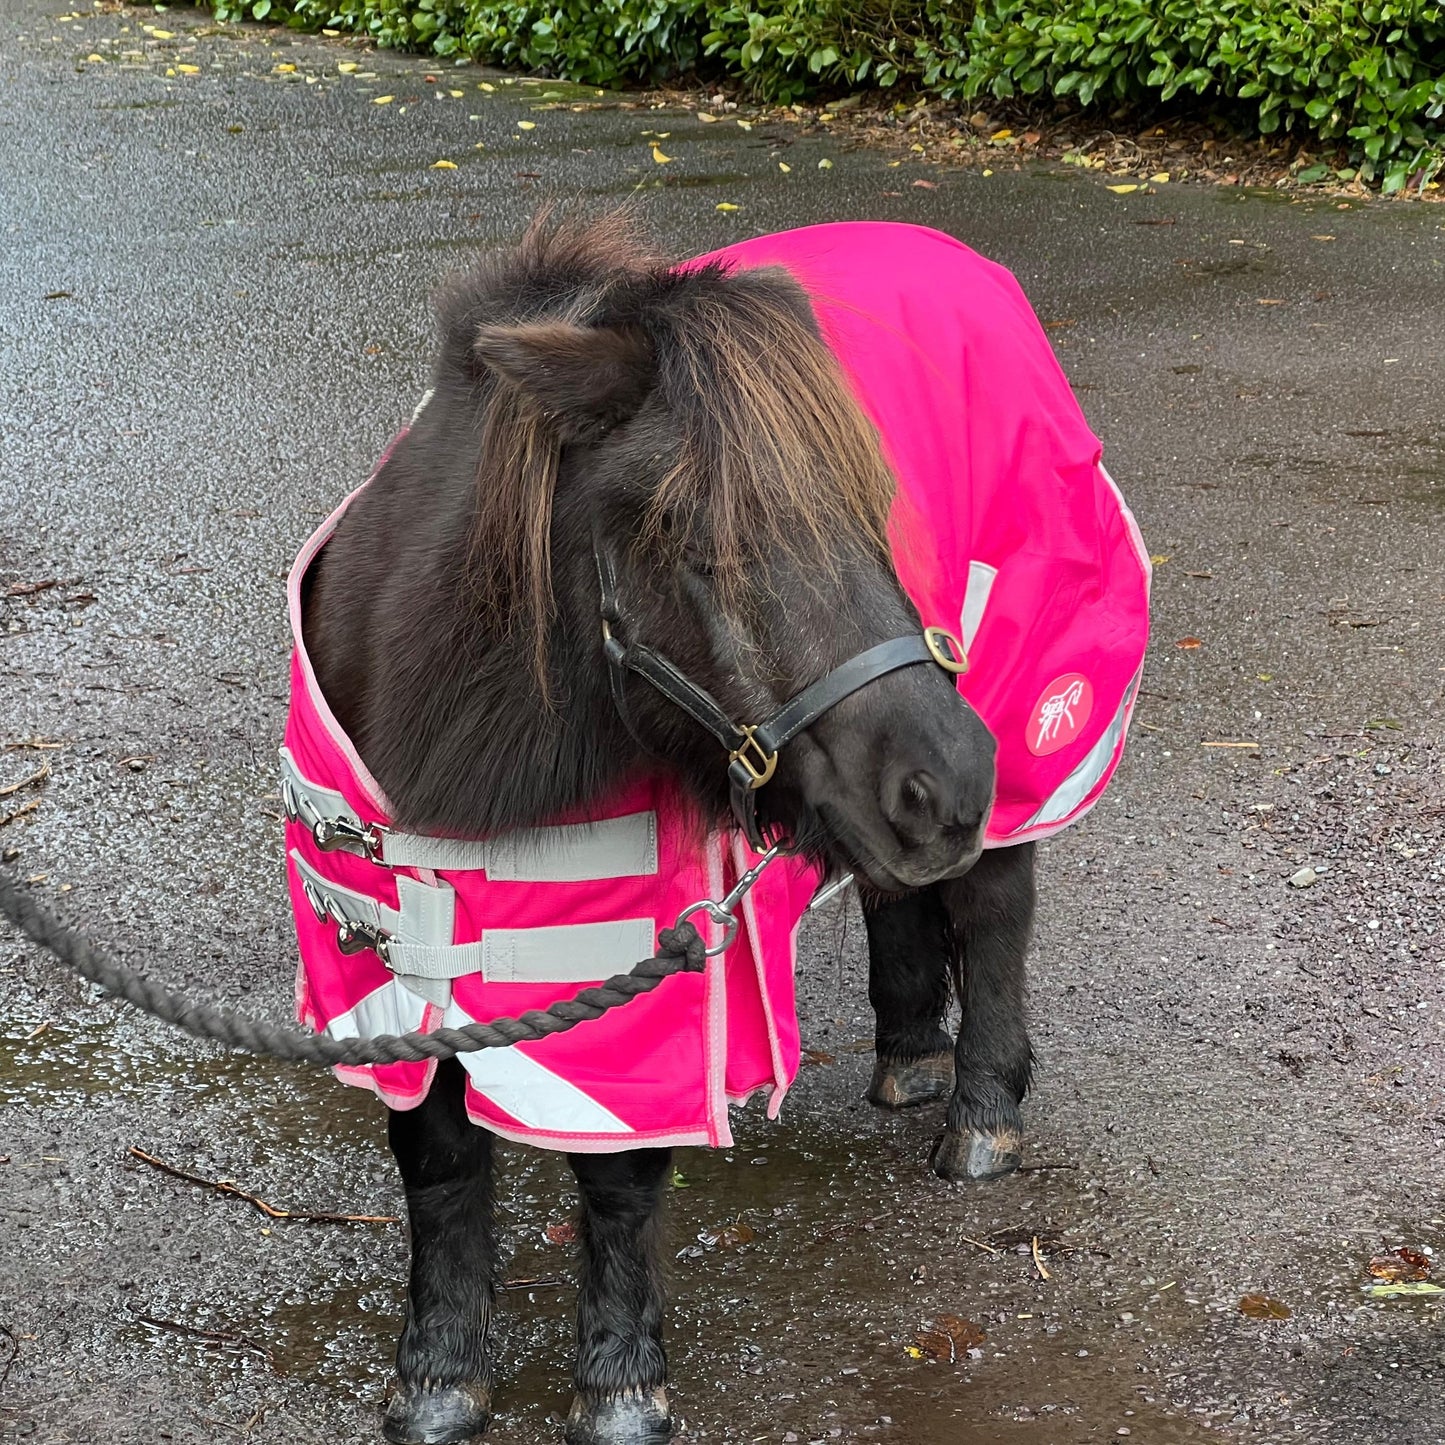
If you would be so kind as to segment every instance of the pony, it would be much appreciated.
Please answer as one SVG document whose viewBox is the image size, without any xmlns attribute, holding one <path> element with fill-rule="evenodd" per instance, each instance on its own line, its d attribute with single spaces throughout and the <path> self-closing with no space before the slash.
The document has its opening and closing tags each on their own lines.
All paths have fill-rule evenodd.
<svg viewBox="0 0 1445 1445">
<path fill-rule="evenodd" d="M 320 692 L 393 808 L 392 826 L 446 838 L 497 839 L 590 810 L 640 776 L 665 777 L 698 833 L 739 828 L 726 760 L 715 737 L 667 690 L 609 665 L 606 593 L 625 599 L 626 626 L 731 718 L 766 716 L 851 660 L 923 626 L 895 565 L 902 548 L 928 545 L 927 529 L 910 523 L 878 433 L 852 394 L 803 288 L 783 268 L 674 263 L 649 251 L 617 217 L 589 223 L 542 215 L 517 247 L 486 259 L 439 294 L 440 343 L 429 400 L 340 518 L 300 582 L 301 631 Z M 1024 1020 L 1024 964 L 1034 907 L 1034 843 L 982 848 L 995 787 L 995 738 L 957 688 L 958 658 L 930 640 L 937 666 L 897 666 L 851 689 L 773 753 L 765 787 L 744 781 L 758 834 L 821 871 L 856 879 L 866 922 L 877 1053 L 869 1100 L 891 1110 L 949 1096 L 946 1127 L 931 1164 L 945 1179 L 990 1179 L 1015 1167 L 1033 1058 Z M 389 1141 L 404 1184 L 412 1247 L 407 1309 L 382 1428 L 396 1445 L 436 1445 L 481 1435 L 491 1415 L 495 1244 L 492 1219 L 493 1134 L 469 1117 L 461 1064 L 438 1065 L 423 1096 L 389 1112 Z M 659 1259 L 669 1147 L 568 1151 L 580 1194 L 577 1345 L 567 1445 L 654 1445 L 671 1437 Z M 951 988 L 964 1006 L 956 1039 L 943 1028 Z"/>
</svg>

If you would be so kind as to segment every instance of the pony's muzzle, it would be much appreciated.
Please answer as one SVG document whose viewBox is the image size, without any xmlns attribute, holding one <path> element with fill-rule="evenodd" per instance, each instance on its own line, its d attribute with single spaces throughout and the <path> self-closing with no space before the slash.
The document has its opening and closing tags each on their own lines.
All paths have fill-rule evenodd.
<svg viewBox="0 0 1445 1445">
<path fill-rule="evenodd" d="M 901 845 L 902 856 L 916 859 L 919 864 L 933 860 L 950 875 L 977 860 L 990 799 L 971 773 L 913 765 L 899 759 L 884 768 L 880 777 L 880 811 Z"/>
</svg>

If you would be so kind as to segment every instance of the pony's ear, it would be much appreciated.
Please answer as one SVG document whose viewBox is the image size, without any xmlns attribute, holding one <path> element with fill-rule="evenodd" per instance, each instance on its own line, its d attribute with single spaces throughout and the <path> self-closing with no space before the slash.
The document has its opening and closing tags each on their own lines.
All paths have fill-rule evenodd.
<svg viewBox="0 0 1445 1445">
<path fill-rule="evenodd" d="M 539 407 L 564 440 L 592 439 L 636 413 L 653 385 L 655 360 L 650 342 L 641 330 L 588 326 L 556 320 L 481 326 L 472 346 L 477 359 L 513 384 Z"/>
</svg>

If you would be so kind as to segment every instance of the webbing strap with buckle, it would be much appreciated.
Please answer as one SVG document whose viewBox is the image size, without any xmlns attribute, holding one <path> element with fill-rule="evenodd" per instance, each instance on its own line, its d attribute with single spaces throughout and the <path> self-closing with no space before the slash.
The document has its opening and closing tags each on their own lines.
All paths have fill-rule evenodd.
<svg viewBox="0 0 1445 1445">
<path fill-rule="evenodd" d="M 359 818 L 342 793 L 322 787 L 303 775 L 288 747 L 281 747 L 283 807 L 288 818 L 298 820 L 310 829 L 317 847 L 325 852 L 345 851 L 387 868 L 424 868 L 455 871 L 487 868 L 488 845 L 481 841 L 408 833 Z"/>
<path fill-rule="evenodd" d="M 387 967 L 400 976 L 431 980 L 450 980 L 483 971 L 484 943 L 452 944 L 429 944 L 402 937 L 402 914 L 376 898 L 349 888 L 319 874 L 295 848 L 289 855 L 299 874 L 304 895 L 319 921 L 335 923 L 337 945 L 344 954 L 373 950 Z"/>
</svg>

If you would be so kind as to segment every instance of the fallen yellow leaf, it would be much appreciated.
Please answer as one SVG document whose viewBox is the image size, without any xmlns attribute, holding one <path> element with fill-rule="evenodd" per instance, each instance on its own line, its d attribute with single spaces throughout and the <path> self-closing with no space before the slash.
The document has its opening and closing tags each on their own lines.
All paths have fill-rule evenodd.
<svg viewBox="0 0 1445 1445">
<path fill-rule="evenodd" d="M 991 168 L 986 168 L 982 170 L 982 175 L 986 177 L 992 176 L 994 172 Z"/>
<path fill-rule="evenodd" d="M 295 64 L 291 63 L 279 63 L 273 67 L 274 72 L 285 74 L 294 73 L 297 68 Z"/>
<path fill-rule="evenodd" d="M 1004 141 L 1012 138 L 1013 134 L 1012 130 L 1005 128 L 995 132 L 990 136 L 990 140 L 995 141 Z"/>
<path fill-rule="evenodd" d="M 905 1346 L 905 1352 L 912 1358 L 921 1360 L 924 1356 L 923 1350 L 913 1345 Z"/>
<path fill-rule="evenodd" d="M 340 62 L 337 67 L 341 73 L 348 74 L 355 72 L 360 68 L 359 63 L 353 62 Z"/>
<path fill-rule="evenodd" d="M 1161 184 L 1165 184 L 1169 183 L 1171 178 L 1169 173 L 1165 172 L 1160 172 L 1149 177 L 1150 183 Z"/>
<path fill-rule="evenodd" d="M 824 170 L 833 168 L 833 163 L 831 159 L 827 158 L 824 158 L 818 161 L 818 168 Z"/>
<path fill-rule="evenodd" d="M 491 93 L 495 91 L 495 86 L 486 82 L 480 82 L 477 87 L 482 91 Z"/>
<path fill-rule="evenodd" d="M 105 57 L 97 53 L 91 53 L 86 58 L 87 62 L 99 62 L 104 63 Z"/>
<path fill-rule="evenodd" d="M 175 67 L 180 73 L 190 75 L 198 74 L 201 68 L 192 64 L 179 64 Z"/>
<path fill-rule="evenodd" d="M 652 147 L 652 157 L 655 163 L 660 164 L 670 163 L 672 158 L 663 153 L 658 145 L 654 143 Z"/>
<path fill-rule="evenodd" d="M 536 123 L 531 121 L 518 121 L 517 125 L 519 129 L 526 131 L 534 129 Z"/>
<path fill-rule="evenodd" d="M 433 169 L 453 170 L 457 168 L 456 162 L 444 159 L 433 163 L 431 167 Z"/>
<path fill-rule="evenodd" d="M 392 103 L 396 97 L 390 94 L 373 98 L 372 103 L 378 105 L 384 105 Z"/>
<path fill-rule="evenodd" d="M 168 30 L 149 27 L 144 27 L 152 37 L 156 39 L 166 40 L 174 38 L 174 33 Z"/>
<path fill-rule="evenodd" d="M 719 116 L 704 112 L 698 112 L 698 118 L 701 122 L 708 123 L 714 123 L 719 120 Z"/>
<path fill-rule="evenodd" d="M 450 89 L 448 93 L 453 98 L 461 98 L 465 92 L 459 89 Z"/>
<path fill-rule="evenodd" d="M 1112 185 L 1107 187 L 1108 190 L 1116 194 L 1121 195 L 1129 194 L 1139 190 L 1140 186 L 1135 183 Z"/>
<path fill-rule="evenodd" d="M 1150 556 L 1150 561 L 1153 566 L 1161 566 L 1169 562 L 1172 558 L 1172 554 L 1155 554 Z"/>
<path fill-rule="evenodd" d="M 339 36 L 340 32 L 334 29 L 323 28 L 321 34 L 329 38 L 336 38 Z"/>
<path fill-rule="evenodd" d="M 791 167 L 787 164 L 780 161 L 779 166 L 780 171 L 784 173 L 791 173 Z"/>
<path fill-rule="evenodd" d="M 736 122 L 738 126 L 746 131 L 750 131 L 752 127 L 752 122 L 738 118 Z"/>
<path fill-rule="evenodd" d="M 734 212 L 740 209 L 738 205 L 733 203 L 723 202 L 717 204 L 715 209 L 722 212 Z"/>
<path fill-rule="evenodd" d="M 168 77 L 173 77 L 177 74 L 174 68 L 167 68 L 164 74 Z"/>
</svg>

